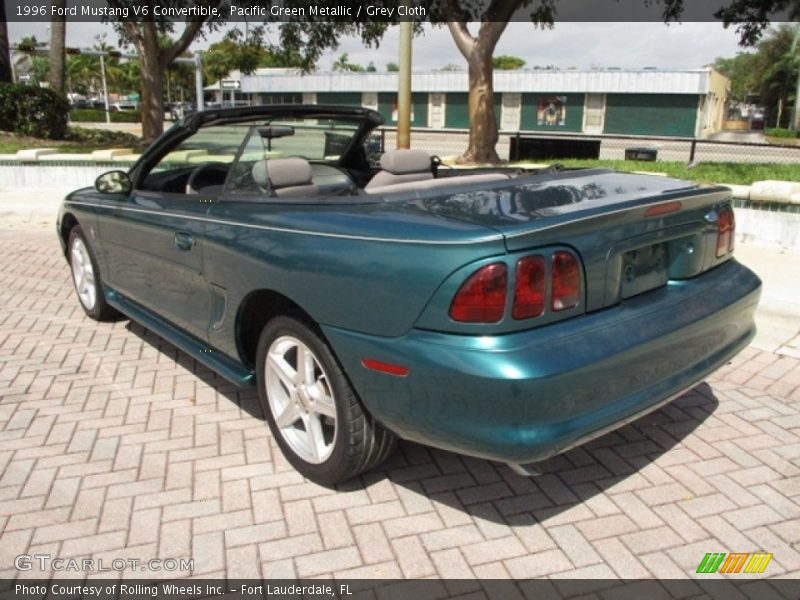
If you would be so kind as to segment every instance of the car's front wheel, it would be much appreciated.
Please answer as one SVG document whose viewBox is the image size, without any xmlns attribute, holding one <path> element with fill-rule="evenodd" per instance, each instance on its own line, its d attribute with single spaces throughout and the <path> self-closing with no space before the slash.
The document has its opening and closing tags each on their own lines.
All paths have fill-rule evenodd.
<svg viewBox="0 0 800 600">
<path fill-rule="evenodd" d="M 80 226 L 76 225 L 70 232 L 68 243 L 68 258 L 75 289 L 84 312 L 91 318 L 98 321 L 110 320 L 118 316 L 118 312 L 105 301 L 99 270 L 91 249 Z"/>
<path fill-rule="evenodd" d="M 329 485 L 346 480 L 382 462 L 394 448 L 394 436 L 373 419 L 364 409 L 325 341 L 308 325 L 292 317 L 282 316 L 273 319 L 266 325 L 259 339 L 257 357 L 257 374 L 260 399 L 272 433 L 287 460 L 306 478 L 323 485 Z"/>
</svg>

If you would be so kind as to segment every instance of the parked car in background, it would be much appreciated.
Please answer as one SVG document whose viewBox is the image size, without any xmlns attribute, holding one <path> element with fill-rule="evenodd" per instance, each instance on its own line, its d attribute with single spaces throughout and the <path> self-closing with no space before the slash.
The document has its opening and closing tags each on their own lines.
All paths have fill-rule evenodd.
<svg viewBox="0 0 800 600">
<path fill-rule="evenodd" d="M 130 101 L 118 101 L 110 104 L 109 109 L 115 111 L 134 111 L 138 110 L 138 103 Z"/>
<path fill-rule="evenodd" d="M 128 172 L 113 171 L 99 177 L 94 187 L 72 192 L 61 205 L 57 229 L 82 307 L 90 319 L 105 320 L 123 312 L 239 386 L 255 385 L 273 436 L 291 464 L 312 481 L 331 485 L 376 466 L 390 453 L 397 437 L 506 463 L 524 474 L 535 471 L 535 463 L 648 413 L 696 384 L 746 346 L 752 337 L 761 281 L 733 258 L 735 226 L 729 189 L 598 169 L 530 174 L 511 169 L 446 170 L 420 150 L 385 151 L 378 165 L 370 164 L 364 143 L 383 118 L 369 109 L 322 106 L 270 106 L 200 111 L 181 120 L 151 146 Z"/>
</svg>

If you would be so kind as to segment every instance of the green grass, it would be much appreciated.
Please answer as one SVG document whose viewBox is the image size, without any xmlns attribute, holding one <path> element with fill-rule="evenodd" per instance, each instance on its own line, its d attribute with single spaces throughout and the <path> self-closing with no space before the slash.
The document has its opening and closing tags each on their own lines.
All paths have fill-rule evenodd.
<svg viewBox="0 0 800 600">
<path fill-rule="evenodd" d="M 620 171 L 645 171 L 665 174 L 670 177 L 702 183 L 716 183 L 749 185 L 756 181 L 767 180 L 779 180 L 800 181 L 800 164 L 764 163 L 700 163 L 689 169 L 685 163 L 681 162 L 658 161 L 654 162 L 643 161 L 566 159 L 552 162 L 568 168 L 610 168 Z"/>
</svg>

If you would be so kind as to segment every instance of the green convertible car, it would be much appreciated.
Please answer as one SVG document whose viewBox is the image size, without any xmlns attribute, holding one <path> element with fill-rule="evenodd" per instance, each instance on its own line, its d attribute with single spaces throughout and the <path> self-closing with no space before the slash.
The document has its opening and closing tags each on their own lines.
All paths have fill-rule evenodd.
<svg viewBox="0 0 800 600">
<path fill-rule="evenodd" d="M 733 259 L 734 221 L 728 188 L 698 186 L 668 178 L 593 170 L 531 174 L 510 169 L 448 170 L 419 149 L 375 153 L 371 133 L 383 120 L 369 109 L 297 105 L 252 107 L 201 112 L 182 119 L 155 143 L 128 172 L 112 171 L 64 199 L 56 226 L 83 310 L 96 321 L 126 314 L 239 386 L 256 385 L 273 435 L 289 461 L 310 480 L 330 485 L 374 467 L 390 453 L 397 437 L 506 463 L 522 473 L 535 473 L 535 463 L 652 411 L 700 381 L 746 346 L 752 337 L 761 281 Z"/>
</svg>

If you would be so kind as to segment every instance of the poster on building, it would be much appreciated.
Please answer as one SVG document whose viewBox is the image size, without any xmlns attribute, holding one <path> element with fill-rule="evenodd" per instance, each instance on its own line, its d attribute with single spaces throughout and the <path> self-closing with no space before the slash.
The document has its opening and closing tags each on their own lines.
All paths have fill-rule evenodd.
<svg viewBox="0 0 800 600">
<path fill-rule="evenodd" d="M 398 120 L 398 108 L 396 100 L 392 102 L 391 109 L 391 120 L 396 123 Z M 414 121 L 414 108 L 412 102 L 411 110 L 410 119 L 413 124 Z"/>
<path fill-rule="evenodd" d="M 566 96 L 540 96 L 538 100 L 537 109 L 537 124 L 541 126 L 564 127 L 566 118 Z"/>
</svg>

